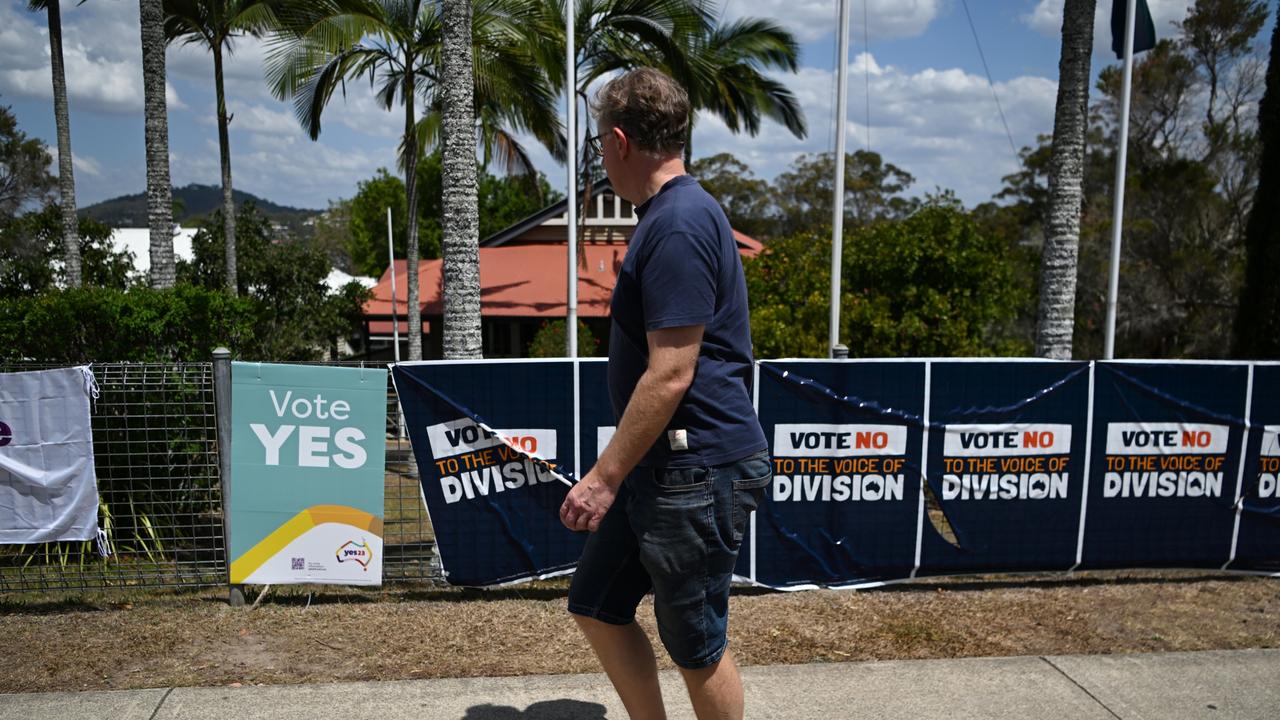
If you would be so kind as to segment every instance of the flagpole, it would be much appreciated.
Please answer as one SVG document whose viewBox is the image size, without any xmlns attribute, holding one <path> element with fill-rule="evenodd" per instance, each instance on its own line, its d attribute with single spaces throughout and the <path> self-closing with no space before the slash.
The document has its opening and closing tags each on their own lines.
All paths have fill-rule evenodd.
<svg viewBox="0 0 1280 720">
<path fill-rule="evenodd" d="M 1123 220 L 1127 155 L 1127 142 L 1131 93 L 1135 17 L 1137 0 L 1128 0 L 1126 10 L 1121 115 L 1115 182 L 1111 252 L 1109 274 L 1104 352 L 1104 359 L 1111 360 L 1114 356 L 1114 347 L 1122 231 Z"/>
<path fill-rule="evenodd" d="M 577 164 L 576 141 L 576 87 L 574 27 L 575 0 L 566 0 L 566 45 L 567 147 L 568 191 L 566 200 L 567 212 L 566 218 L 567 232 L 567 271 L 568 283 L 566 329 L 567 357 L 576 358 L 578 346 L 577 337 L 577 215 L 576 208 Z"/>
<path fill-rule="evenodd" d="M 391 284 L 391 301 L 393 332 L 393 341 L 394 359 L 398 364 L 400 360 L 396 289 L 396 275 L 394 265 L 394 250 L 392 226 L 392 212 L 390 206 L 387 206 L 387 233 L 389 252 L 389 265 Z"/>
<path fill-rule="evenodd" d="M 835 357 L 839 343 L 840 300 L 841 294 L 841 272 L 844 196 L 845 150 L 847 107 L 847 66 L 849 39 L 849 0 L 840 0 L 839 17 L 840 26 L 837 74 L 837 111 L 834 188 L 832 234 L 829 346 L 829 357 Z"/>
</svg>

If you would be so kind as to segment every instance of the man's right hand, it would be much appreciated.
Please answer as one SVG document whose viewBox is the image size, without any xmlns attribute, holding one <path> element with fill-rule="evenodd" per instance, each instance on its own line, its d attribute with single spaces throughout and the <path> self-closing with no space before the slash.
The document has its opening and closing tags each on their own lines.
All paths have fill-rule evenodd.
<svg viewBox="0 0 1280 720">
<path fill-rule="evenodd" d="M 563 524 L 572 531 L 597 531 L 602 520 L 616 498 L 618 488 L 603 480 L 594 468 L 586 477 L 570 490 L 560 510 L 560 517 Z"/>
</svg>

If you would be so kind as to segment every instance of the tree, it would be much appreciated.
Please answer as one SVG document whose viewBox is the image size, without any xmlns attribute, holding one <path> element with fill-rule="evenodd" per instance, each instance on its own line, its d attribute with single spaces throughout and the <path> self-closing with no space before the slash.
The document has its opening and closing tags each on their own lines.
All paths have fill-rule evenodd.
<svg viewBox="0 0 1280 720">
<path fill-rule="evenodd" d="M 443 0 L 442 99 L 444 197 L 443 202 L 443 325 L 443 352 L 446 359 L 477 358 L 482 356 L 480 287 L 478 248 L 478 214 L 476 181 L 471 30 L 472 22 L 470 0 Z"/>
<path fill-rule="evenodd" d="M 689 164 L 688 171 L 723 207 L 732 227 L 755 238 L 767 238 L 773 236 L 775 220 L 772 216 L 771 200 L 773 192 L 767 181 L 756 178 L 748 166 L 729 153 L 721 153 L 710 157 L 698 159 Z"/>
<path fill-rule="evenodd" d="M 918 212 L 904 219 L 887 220 L 851 230 L 845 233 L 842 272 L 845 290 L 841 294 L 841 336 L 858 339 L 849 349 L 853 357 L 936 357 L 1008 354 L 1020 352 L 1020 343 L 1004 331 L 1019 304 L 1020 285 L 1015 280 L 1017 261 L 1009 257 L 1004 240 L 983 233 L 952 197 L 933 197 Z M 824 357 L 830 272 L 830 231 L 822 228 L 773 240 L 761 255 L 745 264 L 755 356 L 759 357 Z"/>
<path fill-rule="evenodd" d="M 419 0 L 326 0 L 296 5 L 281 11 L 282 29 L 272 36 L 267 63 L 268 80 L 277 98 L 293 98 L 298 118 L 314 140 L 320 134 L 322 113 L 330 98 L 350 78 L 369 77 L 381 105 L 390 110 L 398 100 L 404 107 L 405 121 L 400 150 L 405 179 L 408 272 L 409 358 L 421 359 L 421 324 L 417 270 L 418 214 L 417 166 L 421 148 L 436 136 L 444 107 L 442 102 L 442 23 L 439 3 Z M 509 130 L 529 130 L 556 154 L 559 145 L 554 92 L 528 46 L 531 7 L 528 0 L 479 0 L 472 9 L 472 57 L 483 59 L 474 66 L 473 91 L 485 148 L 504 146 L 506 158 L 521 155 L 512 133 L 494 125 L 501 120 Z M 417 119 L 416 104 L 420 97 L 430 112 L 421 124 Z"/>
<path fill-rule="evenodd" d="M 51 159 L 43 142 L 37 138 L 30 138 L 18 127 L 16 118 L 8 106 L 0 106 L 0 223 L 6 222 L 29 203 L 46 201 L 56 182 L 48 171 Z"/>
<path fill-rule="evenodd" d="M 356 195 L 350 200 L 348 232 L 343 235 L 343 246 L 350 256 L 355 273 L 379 277 L 388 267 L 386 229 L 386 211 L 391 208 L 396 257 L 404 258 L 406 249 L 406 225 L 404 183 L 381 167 L 373 177 L 358 183 Z M 544 176 L 513 175 L 495 176 L 478 167 L 479 237 L 483 238 L 500 231 L 561 199 L 563 195 L 551 187 Z M 439 258 L 441 253 L 443 180 L 440 152 L 435 152 L 422 158 L 416 169 L 421 200 L 418 205 L 418 230 L 420 257 L 426 259 Z"/>
<path fill-rule="evenodd" d="M 1049 177 L 1047 228 L 1042 255 L 1036 337 L 1036 355 L 1056 359 L 1070 359 L 1072 355 L 1076 280 L 1078 257 L 1085 139 L 1088 122 L 1088 100 L 1095 0 L 1067 0 L 1064 6 L 1059 76 Z"/>
<path fill-rule="evenodd" d="M 164 12 L 163 0 L 139 0 L 143 74 L 145 139 L 147 171 L 148 222 L 150 233 L 150 270 L 152 287 L 165 288 L 173 286 L 176 276 L 173 246 L 172 191 L 170 183 L 166 88 Z"/>
<path fill-rule="evenodd" d="M 229 136 L 229 124 L 233 118 L 227 112 L 224 84 L 223 56 L 232 52 L 234 38 L 246 34 L 259 36 L 277 25 L 272 8 L 275 3 L 259 0 L 163 0 L 165 16 L 164 31 L 169 42 L 181 41 L 186 44 L 198 44 L 208 48 L 213 57 L 222 191 L 222 213 L 225 220 L 225 276 L 228 292 L 236 293 L 237 277 L 236 237 Z"/>
<path fill-rule="evenodd" d="M 337 339 L 351 334 L 369 292 L 357 285 L 331 293 L 324 282 L 331 268 L 324 250 L 304 241 L 293 239 L 279 240 L 273 237 L 270 222 L 251 202 L 239 207 L 240 217 L 236 225 L 238 247 L 240 251 L 239 294 L 253 301 L 256 331 L 254 342 L 241 348 L 241 357 L 268 360 L 315 360 L 326 352 L 332 356 Z M 225 268 L 219 248 L 224 232 L 223 219 L 219 210 L 207 220 L 192 240 L 193 262 L 179 262 L 179 281 L 210 289 L 225 288 Z"/>
<path fill-rule="evenodd" d="M 1240 358 L 1280 358 L 1280 288 L 1275 281 L 1280 268 L 1280 208 L 1275 201 L 1280 195 L 1280 23 L 1276 23 L 1272 33 L 1269 65 L 1266 75 L 1266 90 L 1260 103 L 1258 114 L 1259 132 L 1261 147 L 1258 182 L 1245 237 L 1247 255 L 1244 285 L 1234 329 L 1234 355 Z"/>
<path fill-rule="evenodd" d="M 53 202 L 43 208 L 0 223 L 0 298 L 30 297 L 68 286 L 66 265 L 62 262 L 64 255 L 62 217 L 61 209 Z M 133 269 L 133 255 L 127 251 L 116 251 L 111 242 L 112 228 L 91 218 L 80 218 L 77 228 L 83 285 L 121 290 L 129 286 Z"/>
<path fill-rule="evenodd" d="M 30 0 L 27 7 L 32 11 L 45 11 L 47 15 L 51 58 L 51 68 L 59 160 L 58 184 L 62 216 L 64 257 L 67 283 L 72 287 L 78 287 L 81 283 L 81 262 L 78 252 L 77 224 L 73 158 L 70 141 L 70 125 L 62 45 L 63 44 L 59 0 Z"/>
<path fill-rule="evenodd" d="M 1245 106 L 1258 98 L 1256 83 L 1248 79 L 1255 65 L 1251 48 L 1222 80 L 1215 116 L 1241 120 L 1228 141 L 1217 140 L 1203 113 L 1212 81 L 1185 37 L 1164 39 L 1135 62 L 1130 119 L 1129 157 L 1116 338 L 1117 355 L 1133 357 L 1222 357 L 1231 350 L 1231 325 L 1236 314 L 1243 264 L 1243 229 L 1257 180 L 1257 145 L 1253 115 Z M 1073 355 L 1094 358 L 1102 353 L 1111 229 L 1116 129 L 1120 114 L 1121 72 L 1114 64 L 1098 73 L 1099 100 L 1091 107 L 1082 171 L 1082 207 L 1076 290 Z M 1003 199 L 1016 199 L 1016 214 L 1028 218 L 1026 242 L 1038 242 L 1036 226 L 1047 226 L 1047 160 L 1053 150 L 1043 143 L 1024 154 L 1024 171 L 1007 178 Z M 1220 26 L 1213 34 L 1226 37 L 1251 21 L 1248 12 L 1235 15 L 1211 15 Z M 1200 14 L 1223 5 L 1203 0 L 1192 8 L 1186 22 L 1203 22 Z"/>
<path fill-rule="evenodd" d="M 878 153 L 860 150 L 846 155 L 845 174 L 845 225 L 852 228 L 880 220 L 904 217 L 917 207 L 917 201 L 900 195 L 915 181 L 910 174 L 883 160 Z M 834 171 L 834 153 L 823 153 L 816 155 L 801 154 L 793 162 L 790 170 L 779 175 L 774 184 L 778 207 L 780 232 L 791 233 L 814 231 L 822 227 L 830 227 L 832 220 L 834 188 L 832 182 Z"/>
<path fill-rule="evenodd" d="M 700 23 L 695 32 L 677 34 L 675 43 L 685 56 L 681 66 L 664 68 L 686 87 L 690 97 L 691 113 L 685 144 L 685 162 L 691 162 L 693 129 L 698 111 L 707 111 L 717 115 L 734 134 L 744 131 L 754 137 L 759 133 L 761 117 L 766 116 L 785 126 L 795 137 L 802 139 L 808 135 L 804 113 L 793 93 L 783 84 L 764 75 L 763 70 L 776 69 L 795 73 L 798 68 L 799 47 L 793 35 L 773 22 L 755 18 L 744 18 L 725 26 Z"/>
</svg>

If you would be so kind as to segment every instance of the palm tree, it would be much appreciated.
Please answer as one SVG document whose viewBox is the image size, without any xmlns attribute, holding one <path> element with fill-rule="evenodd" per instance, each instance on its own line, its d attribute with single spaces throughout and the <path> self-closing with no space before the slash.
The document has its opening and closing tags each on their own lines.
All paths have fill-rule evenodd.
<svg viewBox="0 0 1280 720">
<path fill-rule="evenodd" d="M 228 128 L 231 118 L 226 109 L 223 68 L 224 53 L 231 54 L 233 38 L 246 34 L 259 36 L 276 25 L 272 2 L 260 0 L 163 0 L 165 16 L 164 31 L 168 41 L 202 45 L 210 50 L 213 56 L 222 188 L 227 289 L 233 295 L 238 293 L 236 263 L 235 230 L 236 219 L 233 197 Z"/>
<path fill-rule="evenodd" d="M 692 160 L 692 136 L 697 110 L 709 111 L 720 117 L 731 132 L 745 131 L 753 137 L 759 133 L 761 116 L 765 115 L 785 126 L 796 137 L 802 139 L 807 135 L 806 121 L 797 99 L 784 85 L 764 75 L 761 71 L 769 68 L 797 72 L 799 48 L 792 34 L 769 20 L 744 18 L 726 26 L 702 26 L 698 32 L 676 38 L 677 44 L 686 56 L 683 78 L 679 74 L 681 67 L 664 68 L 685 86 L 689 94 L 693 115 L 690 119 L 685 147 L 685 163 Z"/>
<path fill-rule="evenodd" d="M 139 0 L 143 70 L 148 215 L 150 232 L 150 261 L 151 285 L 155 288 L 169 288 L 175 284 L 176 272 L 173 248 L 171 184 L 169 175 L 165 56 L 164 9 L 162 0 Z"/>
<path fill-rule="evenodd" d="M 47 16 L 51 57 L 52 78 L 59 159 L 59 177 L 60 205 L 63 227 L 64 263 L 68 287 L 79 287 L 82 283 L 82 277 L 72 152 L 70 141 L 70 126 L 62 46 L 62 35 L 59 0 L 30 0 L 27 7 L 32 11 L 45 11 Z"/>
<path fill-rule="evenodd" d="M 1096 0 L 1065 0 L 1062 45 L 1049 176 L 1049 198 L 1045 238 L 1042 256 L 1035 354 L 1041 358 L 1070 359 L 1072 355 L 1075 296 L 1082 197 L 1090 67 Z"/>
<path fill-rule="evenodd" d="M 444 194 L 442 223 L 443 235 L 444 328 L 443 347 L 446 359 L 482 357 L 480 286 L 478 262 L 478 216 L 475 155 L 476 141 L 473 106 L 473 77 L 471 45 L 472 10 L 470 0 L 443 0 L 441 69 L 443 77 L 442 108 L 443 149 L 442 153 Z"/>
<path fill-rule="evenodd" d="M 313 140 L 319 137 L 323 112 L 335 90 L 344 89 L 346 80 L 366 76 L 376 87 L 376 99 L 388 110 L 401 102 L 406 116 L 399 154 L 405 177 L 408 223 L 407 227 L 409 342 L 409 359 L 421 359 L 421 320 L 419 304 L 416 167 L 423 147 L 433 145 L 440 136 L 444 109 L 443 26 L 439 0 L 322 0 L 280 11 L 281 30 L 271 37 L 266 74 L 277 98 L 293 98 L 297 116 Z M 474 112 L 478 117 L 487 160 L 492 155 L 509 167 L 531 167 L 526 154 L 514 139 L 514 131 L 528 130 L 557 156 L 564 157 L 564 143 L 555 111 L 555 93 L 538 63 L 524 46 L 531 5 L 528 0 L 477 0 L 471 12 Z M 420 122 L 417 117 L 417 102 L 422 102 L 427 112 Z"/>
<path fill-rule="evenodd" d="M 577 85 L 573 90 L 576 99 L 587 105 L 589 87 L 602 77 L 616 71 L 649 66 L 663 67 L 678 77 L 688 76 L 686 54 L 678 39 L 693 37 L 712 23 L 711 4 L 705 0 L 581 0 L 575 4 L 575 74 Z M 557 92 L 564 92 L 566 52 L 565 13 L 564 0 L 533 0 L 537 19 L 528 26 L 528 33 L 536 38 L 535 51 Z M 580 125 L 584 140 L 594 134 L 586 121 Z M 578 157 L 586 159 L 590 154 L 580 152 Z"/>
</svg>

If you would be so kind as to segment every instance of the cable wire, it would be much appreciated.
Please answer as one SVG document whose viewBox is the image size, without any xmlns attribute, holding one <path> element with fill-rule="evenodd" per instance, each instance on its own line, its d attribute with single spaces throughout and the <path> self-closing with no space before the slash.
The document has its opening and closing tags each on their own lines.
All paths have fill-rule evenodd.
<svg viewBox="0 0 1280 720">
<path fill-rule="evenodd" d="M 1015 166 L 1019 166 L 1021 162 L 1004 113 L 997 95 L 989 68 L 966 0 L 962 0 L 962 4 L 977 47 L 982 64 L 998 111 L 1014 158 Z"/>
</svg>

